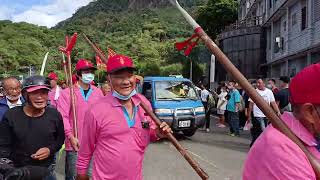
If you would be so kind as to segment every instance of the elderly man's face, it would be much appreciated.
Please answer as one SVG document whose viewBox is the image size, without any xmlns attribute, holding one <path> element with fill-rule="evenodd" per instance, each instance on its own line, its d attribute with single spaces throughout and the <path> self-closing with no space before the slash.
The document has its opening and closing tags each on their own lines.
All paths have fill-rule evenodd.
<svg viewBox="0 0 320 180">
<path fill-rule="evenodd" d="M 57 85 L 57 81 L 55 80 L 50 80 L 50 84 L 51 88 L 55 88 Z"/>
<path fill-rule="evenodd" d="M 9 79 L 5 81 L 4 80 L 3 86 L 5 94 L 8 99 L 13 101 L 18 100 L 21 94 L 21 85 L 19 81 L 14 79 Z"/>
<path fill-rule="evenodd" d="M 111 84 L 113 89 L 120 94 L 124 96 L 128 96 L 136 87 L 136 79 L 134 75 L 133 71 L 124 70 L 116 72 L 114 74 L 110 74 L 109 78 L 111 79 L 109 80 Z"/>
<path fill-rule="evenodd" d="M 101 89 L 102 89 L 104 95 L 105 95 L 112 90 L 111 89 L 111 88 L 109 84 L 104 84 Z"/>
<path fill-rule="evenodd" d="M 293 105 L 293 113 L 310 133 L 317 137 L 320 137 L 320 104 L 316 104 L 306 103 L 305 104 L 295 105 Z"/>
<path fill-rule="evenodd" d="M 48 94 L 49 90 L 45 89 L 41 89 L 28 93 L 28 99 L 29 99 L 28 103 L 36 109 L 42 109 L 46 107 L 47 105 L 48 98 Z"/>
</svg>

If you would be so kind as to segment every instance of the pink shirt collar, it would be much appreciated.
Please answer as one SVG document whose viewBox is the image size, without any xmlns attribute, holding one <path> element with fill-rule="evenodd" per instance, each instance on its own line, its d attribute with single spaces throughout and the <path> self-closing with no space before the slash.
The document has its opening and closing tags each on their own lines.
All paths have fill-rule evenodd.
<svg viewBox="0 0 320 180">
<path fill-rule="evenodd" d="M 292 113 L 288 112 L 285 112 L 282 116 L 283 121 L 284 121 L 298 138 L 303 141 L 306 145 L 311 146 L 317 146 L 318 143 L 313 135 L 299 122 L 299 120 L 294 117 Z"/>
</svg>

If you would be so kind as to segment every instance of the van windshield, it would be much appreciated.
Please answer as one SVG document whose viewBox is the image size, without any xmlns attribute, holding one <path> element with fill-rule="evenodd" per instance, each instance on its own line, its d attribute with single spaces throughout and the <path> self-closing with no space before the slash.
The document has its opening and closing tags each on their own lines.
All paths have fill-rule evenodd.
<svg viewBox="0 0 320 180">
<path fill-rule="evenodd" d="M 182 100 L 186 99 L 197 100 L 198 98 L 195 90 L 191 82 L 185 81 L 158 81 L 160 82 L 155 82 L 155 86 L 156 98 L 158 100 Z"/>
</svg>

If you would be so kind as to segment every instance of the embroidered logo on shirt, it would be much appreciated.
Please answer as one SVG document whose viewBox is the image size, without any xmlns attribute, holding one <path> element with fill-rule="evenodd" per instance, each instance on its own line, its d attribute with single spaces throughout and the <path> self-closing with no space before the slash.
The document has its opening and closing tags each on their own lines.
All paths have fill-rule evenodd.
<svg viewBox="0 0 320 180">
<path fill-rule="evenodd" d="M 121 56 L 120 58 L 120 63 L 123 65 L 125 63 L 123 58 Z"/>
</svg>

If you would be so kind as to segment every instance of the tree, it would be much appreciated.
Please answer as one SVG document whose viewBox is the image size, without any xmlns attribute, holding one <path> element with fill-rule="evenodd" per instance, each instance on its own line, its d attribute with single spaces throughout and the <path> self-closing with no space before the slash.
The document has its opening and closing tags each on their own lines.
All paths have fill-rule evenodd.
<svg viewBox="0 0 320 180">
<path fill-rule="evenodd" d="M 224 27 L 236 21 L 237 19 L 237 15 L 238 5 L 237 1 L 233 0 L 209 0 L 206 5 L 200 8 L 199 9 L 197 13 L 197 20 L 202 27 L 212 39 L 215 39 L 218 34 L 221 33 Z"/>
</svg>

